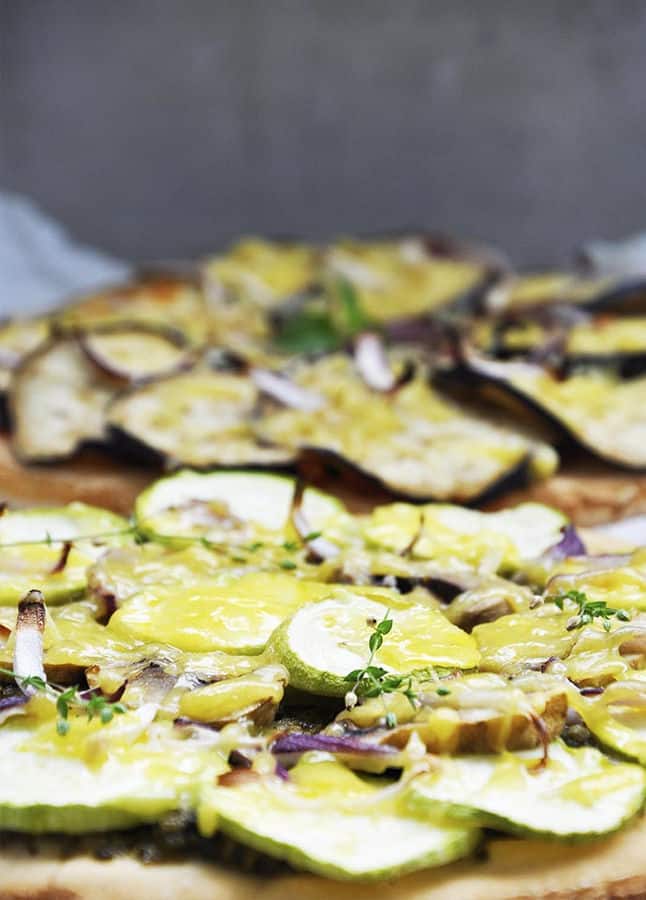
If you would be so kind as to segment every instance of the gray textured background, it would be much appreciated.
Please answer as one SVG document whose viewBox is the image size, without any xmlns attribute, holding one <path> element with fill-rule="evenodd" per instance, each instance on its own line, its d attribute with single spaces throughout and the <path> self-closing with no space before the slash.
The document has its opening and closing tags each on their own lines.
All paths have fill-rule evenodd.
<svg viewBox="0 0 646 900">
<path fill-rule="evenodd" d="M 629 0 L 470 0 L 370 0 L 263 0 L 130 0 L 120 3 L 83 0 L 0 0 L 1 125 L 0 186 L 31 195 L 82 239 L 125 257 L 146 258 L 201 253 L 243 230 L 323 235 L 329 232 L 384 229 L 415 223 L 497 241 L 523 263 L 565 258 L 584 237 L 618 237 L 646 225 L 646 3 Z"/>
</svg>

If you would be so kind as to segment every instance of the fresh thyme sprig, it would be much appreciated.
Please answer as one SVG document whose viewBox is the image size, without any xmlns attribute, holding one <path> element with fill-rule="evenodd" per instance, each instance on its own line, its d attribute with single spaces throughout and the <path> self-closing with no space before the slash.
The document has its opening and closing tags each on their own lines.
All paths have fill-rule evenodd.
<svg viewBox="0 0 646 900">
<path fill-rule="evenodd" d="M 122 703 L 109 701 L 101 695 L 94 694 L 83 698 L 76 687 L 63 688 L 46 682 L 42 677 L 34 675 L 28 676 L 20 676 L 8 669 L 0 668 L 0 674 L 11 677 L 23 688 L 32 688 L 55 700 L 57 713 L 56 731 L 61 736 L 67 735 L 70 729 L 69 714 L 72 709 L 85 714 L 89 722 L 98 717 L 103 725 L 107 724 L 113 720 L 115 714 L 126 714 L 126 708 Z"/>
<path fill-rule="evenodd" d="M 604 600 L 597 601 L 589 600 L 584 591 L 573 590 L 560 594 L 551 598 L 559 610 L 564 610 L 565 601 L 570 600 L 578 606 L 578 613 L 571 617 L 566 626 L 568 631 L 580 628 L 590 624 L 596 619 L 600 620 L 605 631 L 610 632 L 613 617 L 622 622 L 630 621 L 630 615 L 625 610 L 609 607 Z"/>
<path fill-rule="evenodd" d="M 386 726 L 390 728 L 396 727 L 397 716 L 386 708 L 385 695 L 393 693 L 401 693 L 408 699 L 413 709 L 416 709 L 417 693 L 414 686 L 417 673 L 398 674 L 389 672 L 382 667 L 373 665 L 375 655 L 382 646 L 386 635 L 392 630 L 393 620 L 389 618 L 390 610 L 388 609 L 381 620 L 370 624 L 373 629 L 368 641 L 369 653 L 366 665 L 362 668 L 353 670 L 345 676 L 345 681 L 353 684 L 345 697 L 346 708 L 351 709 L 355 706 L 359 698 L 374 698 L 381 697 L 384 704 Z M 448 689 L 440 687 L 436 691 L 441 697 L 451 693 Z"/>
</svg>

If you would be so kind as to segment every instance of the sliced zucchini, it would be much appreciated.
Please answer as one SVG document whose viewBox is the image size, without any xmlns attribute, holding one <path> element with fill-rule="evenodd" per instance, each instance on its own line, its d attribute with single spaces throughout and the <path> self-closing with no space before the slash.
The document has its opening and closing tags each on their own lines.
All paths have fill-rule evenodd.
<svg viewBox="0 0 646 900">
<path fill-rule="evenodd" d="M 169 725 L 155 724 L 147 734 L 143 710 L 116 717 L 108 726 L 98 720 L 72 719 L 69 732 L 64 738 L 57 735 L 53 718 L 40 725 L 25 727 L 23 717 L 19 726 L 11 719 L 0 728 L 0 827 L 3 831 L 17 831 L 35 834 L 51 832 L 77 834 L 132 827 L 157 820 L 164 814 L 194 802 L 202 784 L 228 768 L 222 757 L 190 741 L 177 739 Z"/>
<path fill-rule="evenodd" d="M 485 513 L 449 505 L 433 504 L 417 507 L 399 503 L 377 507 L 368 519 L 364 531 L 367 541 L 399 553 L 407 549 L 415 557 L 433 560 L 448 567 L 465 564 L 483 571 L 510 573 L 518 569 L 522 561 L 538 557 L 560 540 L 567 521 L 562 514 L 550 507 L 535 503 L 524 503 L 514 508 L 492 513 Z"/>
<path fill-rule="evenodd" d="M 132 449 L 138 448 L 175 465 L 189 465 L 195 467 L 261 465 L 272 466 L 285 465 L 293 460 L 293 452 L 276 445 L 263 445 L 256 440 L 251 430 L 250 418 L 258 401 L 258 392 L 251 379 L 244 375 L 202 370 L 178 375 L 139 387 L 117 398 L 108 411 L 108 422 L 115 440 Z"/>
<path fill-rule="evenodd" d="M 105 330 L 88 332 L 81 336 L 81 345 L 92 362 L 107 375 L 124 383 L 142 382 L 169 375 L 191 367 L 195 362 L 196 358 L 183 339 L 173 332 L 121 326 Z"/>
<path fill-rule="evenodd" d="M 13 374 L 9 395 L 10 416 L 13 428 L 12 442 L 14 451 L 20 459 L 31 462 L 45 462 L 69 457 L 85 443 L 105 440 L 105 409 L 114 392 L 114 383 L 89 360 L 76 339 L 71 337 L 56 340 L 41 346 L 23 360 Z"/>
<path fill-rule="evenodd" d="M 270 641 L 270 649 L 289 671 L 291 685 L 308 692 L 329 696 L 344 696 L 353 685 L 347 677 L 350 672 L 363 668 L 366 662 L 369 639 L 374 630 L 374 625 L 384 619 L 391 619 L 393 623 L 389 638 L 373 657 L 373 664 L 394 672 L 403 673 L 435 666 L 468 670 L 478 665 L 479 655 L 472 638 L 450 623 L 439 611 L 420 605 L 404 605 L 393 590 L 364 588 L 356 592 L 341 588 L 328 588 L 329 597 L 304 606 L 277 629 Z"/>
<path fill-rule="evenodd" d="M 625 757 L 646 765 L 646 681 L 643 676 L 644 672 L 635 672 L 608 685 L 605 689 L 590 696 L 575 690 L 570 691 L 570 704 L 582 718 L 587 728 L 594 736 L 600 744 Z"/>
<path fill-rule="evenodd" d="M 79 502 L 73 502 L 61 507 L 33 507 L 26 509 L 18 509 L 6 510 L 0 518 L 0 546 L 30 543 L 82 542 L 84 552 L 96 555 L 104 550 L 106 545 L 124 540 L 131 531 L 127 520 L 107 510 Z"/>
<path fill-rule="evenodd" d="M 593 838 L 617 829 L 639 812 L 646 796 L 646 774 L 640 766 L 612 761 L 592 747 L 570 748 L 559 741 L 550 744 L 548 761 L 543 766 L 536 751 L 489 756 L 442 757 L 435 770 L 412 781 L 409 796 L 410 809 L 417 814 L 426 812 L 434 817 L 444 815 L 461 823 L 494 828 L 512 833 L 538 835 L 550 838 L 567 839 Z"/>
<path fill-rule="evenodd" d="M 340 724 L 344 729 L 349 725 L 367 732 L 370 740 L 404 749 L 414 735 L 432 753 L 498 753 L 506 749 L 515 750 L 532 748 L 542 744 L 546 736 L 552 739 L 559 735 L 565 723 L 568 703 L 563 679 L 530 673 L 511 682 L 501 676 L 485 673 L 471 673 L 455 679 L 431 680 L 421 678 L 413 682 L 416 696 L 414 705 L 401 691 L 367 700 L 351 709 L 343 711 L 329 730 L 334 732 Z M 395 727 L 387 727 L 386 714 L 394 717 Z"/>
<path fill-rule="evenodd" d="M 263 650 L 269 637 L 280 622 L 308 601 L 321 598 L 330 592 L 330 585 L 298 579 L 284 573 L 251 573 L 236 577 L 229 572 L 184 587 L 155 585 L 130 597 L 111 617 L 108 628 L 114 634 L 149 642 L 167 643 L 182 650 L 198 652 L 220 650 L 230 653 L 258 654 Z"/>
<path fill-rule="evenodd" d="M 56 315 L 54 320 L 59 330 L 82 332 L 113 326 L 134 325 L 174 331 L 194 344 L 204 344 L 209 337 L 210 325 L 203 295 L 198 285 L 191 280 L 170 274 L 154 274 L 149 276 L 142 276 L 139 280 L 78 299 L 62 308 Z"/>
<path fill-rule="evenodd" d="M 338 354 L 299 366 L 293 377 L 297 383 L 324 396 L 328 402 L 315 416 L 296 410 L 268 410 L 255 426 L 257 436 L 273 444 L 290 448 L 294 454 L 304 450 L 359 472 L 399 495 L 420 499 L 436 499 L 474 502 L 515 478 L 522 481 L 530 470 L 543 478 L 555 469 L 557 459 L 551 448 L 466 412 L 435 392 L 420 375 L 390 395 L 376 393 L 369 388 L 355 371 L 349 357 Z"/>
<path fill-rule="evenodd" d="M 472 374 L 481 384 L 495 388 L 502 398 L 511 398 L 521 402 L 525 408 L 538 415 L 561 435 L 609 463 L 631 469 L 646 468 L 646 446 L 643 437 L 646 426 L 646 415 L 643 399 L 646 394 L 646 375 L 621 381 L 613 372 L 598 370 L 585 370 L 560 380 L 539 366 L 521 363 L 485 360 L 470 353 L 468 363 Z"/>
<path fill-rule="evenodd" d="M 41 590 L 48 604 L 54 605 L 62 603 L 82 596 L 87 586 L 87 571 L 93 560 L 93 556 L 75 547 L 69 548 L 53 545 L 33 544 L 35 545 L 8 546 L 1 549 L 2 563 L 0 570 L 0 605 L 17 605 L 25 594 L 32 589 Z"/>
<path fill-rule="evenodd" d="M 435 823 L 431 819 L 407 815 L 401 795 L 392 796 L 388 786 L 381 790 L 324 756 L 318 760 L 304 760 L 290 772 L 290 782 L 286 783 L 273 776 L 236 778 L 230 786 L 220 786 L 204 791 L 198 811 L 198 825 L 203 834 L 210 836 L 216 829 L 254 849 L 286 861 L 298 868 L 336 879 L 372 880 L 396 877 L 415 870 L 444 864 L 468 855 L 473 851 L 480 837 L 478 830 L 464 826 Z"/>
</svg>

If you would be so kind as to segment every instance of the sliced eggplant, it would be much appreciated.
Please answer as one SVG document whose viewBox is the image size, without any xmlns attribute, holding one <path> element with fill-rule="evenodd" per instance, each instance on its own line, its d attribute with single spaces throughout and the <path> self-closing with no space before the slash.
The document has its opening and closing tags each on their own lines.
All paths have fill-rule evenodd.
<svg viewBox="0 0 646 900">
<path fill-rule="evenodd" d="M 495 278 L 496 272 L 490 263 L 444 244 L 441 248 L 423 235 L 363 241 L 345 239 L 332 244 L 326 252 L 324 266 L 327 277 L 344 278 L 355 288 L 362 311 L 369 320 L 376 322 L 409 319 L 462 303 L 477 301 Z"/>
<path fill-rule="evenodd" d="M 542 362 L 565 373 L 579 367 L 599 366 L 615 370 L 624 377 L 631 377 L 646 370 L 646 316 L 621 316 L 604 314 L 591 317 L 573 309 L 560 309 L 546 312 L 542 310 L 533 315 L 521 315 L 477 322 L 471 330 L 471 341 L 482 351 L 502 359 L 523 357 L 532 362 Z"/>
<path fill-rule="evenodd" d="M 215 340 L 255 361 L 263 360 L 263 347 L 272 330 L 272 314 L 286 304 L 300 306 L 300 298 L 305 297 L 311 283 L 318 278 L 319 252 L 316 248 L 299 243 L 248 238 L 239 242 L 225 253 L 206 260 L 203 266 L 203 285 L 213 322 Z"/>
<path fill-rule="evenodd" d="M 178 375 L 142 386 L 117 397 L 108 410 L 108 423 L 115 442 L 164 460 L 172 466 L 187 465 L 200 468 L 219 466 L 284 466 L 293 461 L 294 452 L 277 444 L 258 442 L 250 428 L 251 417 L 258 401 L 258 389 L 246 375 L 200 370 Z"/>
<path fill-rule="evenodd" d="M 10 384 L 12 371 L 17 368 L 23 358 L 34 351 L 38 346 L 46 341 L 49 335 L 50 326 L 48 320 L 44 318 L 36 319 L 20 319 L 0 324 L 0 427 L 5 427 L 8 423 L 8 412 L 6 400 L 6 395 Z"/>
<path fill-rule="evenodd" d="M 560 380 L 540 366 L 526 363 L 487 360 L 473 352 L 468 352 L 466 359 L 467 368 L 474 381 L 487 390 L 487 396 L 515 400 L 556 430 L 562 436 L 609 463 L 629 469 L 646 469 L 646 375 L 622 381 L 611 373 L 593 370 L 576 373 Z"/>
<path fill-rule="evenodd" d="M 565 355 L 570 365 L 596 365 L 611 366 L 627 377 L 646 371 L 646 316 L 617 317 L 599 316 L 589 321 L 574 324 L 568 333 L 565 345 Z"/>
<path fill-rule="evenodd" d="M 47 462 L 72 456 L 83 444 L 101 442 L 105 439 L 105 409 L 114 392 L 114 383 L 88 359 L 76 338 L 70 337 L 55 340 L 42 346 L 23 360 L 12 376 L 9 395 L 10 416 L 13 428 L 12 442 L 14 451 L 21 460 L 32 462 Z"/>
<path fill-rule="evenodd" d="M 81 336 L 81 345 L 92 362 L 108 376 L 123 384 L 146 381 L 172 374 L 191 367 L 195 362 L 195 355 L 187 345 L 184 339 L 174 332 L 138 327 L 114 327 L 109 329 L 89 332 Z"/>
<path fill-rule="evenodd" d="M 496 285 L 487 295 L 486 306 L 489 312 L 527 312 L 550 306 L 572 306 L 593 311 L 643 311 L 646 307 L 646 280 L 642 278 L 591 277 L 569 272 L 545 271 L 518 275 Z"/>
<path fill-rule="evenodd" d="M 116 286 L 111 289 L 77 299 L 57 313 L 54 319 L 57 328 L 66 332 L 84 332 L 104 327 L 134 325 L 174 331 L 191 343 L 199 345 L 206 342 L 210 333 L 210 324 L 204 297 L 198 284 L 193 280 L 171 274 L 152 274 L 130 283 Z"/>
<path fill-rule="evenodd" d="M 340 354 L 323 358 L 313 363 L 302 363 L 292 376 L 298 384 L 323 395 L 328 400 L 316 415 L 290 410 L 269 409 L 253 427 L 260 439 L 304 455 L 353 469 L 379 483 L 392 493 L 417 499 L 436 499 L 474 502 L 515 477 L 521 482 L 531 468 L 545 475 L 550 474 L 557 462 L 551 448 L 466 412 L 450 402 L 428 385 L 421 373 L 390 396 L 371 391 L 357 373 L 348 357 Z"/>
</svg>

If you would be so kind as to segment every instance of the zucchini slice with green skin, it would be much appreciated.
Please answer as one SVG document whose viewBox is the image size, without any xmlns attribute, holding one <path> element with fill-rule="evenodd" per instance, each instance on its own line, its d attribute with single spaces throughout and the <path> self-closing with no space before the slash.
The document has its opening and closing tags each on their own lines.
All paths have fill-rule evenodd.
<svg viewBox="0 0 646 900">
<path fill-rule="evenodd" d="M 604 690 L 591 696 L 586 696 L 573 689 L 570 692 L 570 705 L 581 717 L 587 728 L 602 746 L 624 757 L 646 766 L 646 680 L 642 677 L 644 672 L 634 672 L 606 686 Z"/>
<path fill-rule="evenodd" d="M 347 356 L 336 354 L 311 363 L 301 363 L 292 379 L 303 388 L 317 392 L 327 401 L 315 416 L 292 409 L 267 410 L 253 427 L 260 439 L 288 448 L 295 454 L 311 455 L 347 468 L 381 485 L 397 497 L 474 503 L 514 479 L 526 479 L 531 471 L 537 477 L 547 477 L 557 465 L 556 453 L 547 445 L 528 439 L 514 431 L 470 413 L 450 402 L 431 387 L 421 375 L 411 380 L 390 396 L 371 390 L 360 377 Z"/>
<path fill-rule="evenodd" d="M 260 444 L 251 430 L 251 417 L 259 398 L 259 393 L 252 380 L 245 375 L 201 369 L 159 380 L 125 392 L 111 404 L 106 417 L 115 444 L 134 454 L 165 461 L 174 466 L 184 465 L 198 468 L 254 466 L 285 466 L 293 462 L 294 454 L 285 448 Z"/>
<path fill-rule="evenodd" d="M 95 553 L 102 552 L 106 545 L 121 542 L 127 538 L 131 530 L 128 521 L 122 517 L 105 509 L 78 502 L 73 502 L 62 507 L 32 507 L 25 509 L 6 510 L 0 518 L 0 546 L 33 543 L 82 542 L 84 552 Z"/>
<path fill-rule="evenodd" d="M 247 543 L 260 538 L 272 541 L 283 541 L 291 533 L 290 520 L 296 492 L 296 483 L 293 478 L 252 472 L 230 472 L 200 473 L 187 470 L 157 481 L 136 498 L 135 515 L 138 528 L 153 538 L 187 538 L 204 537 L 215 542 Z M 303 494 L 301 510 L 314 531 L 322 531 L 342 518 L 347 518 L 343 504 L 336 498 L 312 488 L 307 488 Z"/>
<path fill-rule="evenodd" d="M 535 751 L 489 756 L 442 757 L 438 759 L 437 769 L 412 781 L 408 798 L 411 810 L 418 814 L 445 815 L 452 820 L 518 834 L 571 840 L 597 837 L 616 830 L 640 811 L 646 796 L 646 773 L 640 766 L 612 761 L 593 747 L 569 748 L 559 741 L 550 744 L 548 761 L 541 766 L 540 754 Z"/>
<path fill-rule="evenodd" d="M 600 370 L 575 373 L 561 380 L 539 366 L 523 362 L 503 362 L 485 359 L 468 350 L 466 357 L 466 369 L 461 375 L 471 376 L 473 383 L 494 388 L 500 392 L 501 399 L 514 399 L 530 412 L 538 416 L 564 438 L 611 464 L 628 469 L 646 469 L 646 446 L 643 437 L 646 426 L 646 408 L 642 400 L 646 394 L 646 376 L 622 380 L 612 373 Z"/>
<path fill-rule="evenodd" d="M 365 881 L 399 877 L 408 872 L 445 864 L 469 855 L 476 847 L 481 835 L 477 829 L 462 825 L 441 823 L 407 814 L 402 797 L 405 787 L 394 786 L 397 794 L 389 796 L 393 788 L 377 789 L 325 755 L 317 761 L 300 762 L 290 773 L 290 781 L 286 783 L 274 776 L 223 778 L 230 786 L 221 785 L 204 791 L 198 810 L 198 825 L 203 834 L 210 836 L 216 829 L 252 848 L 288 862 L 297 868 L 335 879 Z"/>
<path fill-rule="evenodd" d="M 55 605 L 79 598 L 84 594 L 87 586 L 87 572 L 94 559 L 92 555 L 77 547 L 64 548 L 59 545 L 35 544 L 31 545 L 6 546 L 1 549 L 2 565 L 0 572 L 0 605 L 17 605 L 23 596 L 31 589 L 39 589 L 44 595 L 48 604 Z"/>
<path fill-rule="evenodd" d="M 115 390 L 113 379 L 101 372 L 87 357 L 75 337 L 54 340 L 41 346 L 22 360 L 12 376 L 8 399 L 11 423 L 13 428 L 12 447 L 18 458 L 28 462 L 47 462 L 68 458 L 85 444 L 105 441 L 105 409 Z"/>
<path fill-rule="evenodd" d="M 228 769 L 222 758 L 172 734 L 172 726 L 159 723 L 151 727 L 150 735 L 144 740 L 141 736 L 144 708 L 115 718 L 109 724 L 70 717 L 70 732 L 63 737 L 57 735 L 53 717 L 39 726 L 29 728 L 10 719 L 0 729 L 0 829 L 34 834 L 51 833 L 79 834 L 125 828 L 156 821 L 164 814 L 194 804 L 201 786 Z"/>
<path fill-rule="evenodd" d="M 365 666 L 369 639 L 375 624 L 387 618 L 393 622 L 389 639 L 374 655 L 373 664 L 393 672 L 402 674 L 432 666 L 469 670 L 480 662 L 475 640 L 447 620 L 440 611 L 419 605 L 409 605 L 393 591 L 382 588 L 363 588 L 354 590 L 328 588 L 329 597 L 305 605 L 281 625 L 271 637 L 269 649 L 289 671 L 291 685 L 305 691 L 326 696 L 344 696 L 354 685 L 347 677 L 349 673 Z"/>
</svg>

